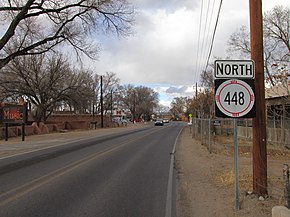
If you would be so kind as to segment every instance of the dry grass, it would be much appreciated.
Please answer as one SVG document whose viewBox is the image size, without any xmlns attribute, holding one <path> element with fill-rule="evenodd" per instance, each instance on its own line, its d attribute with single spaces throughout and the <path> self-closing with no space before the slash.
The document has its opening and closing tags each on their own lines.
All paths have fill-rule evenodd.
<svg viewBox="0 0 290 217">
<path fill-rule="evenodd" d="M 220 136 L 215 136 L 213 143 L 214 143 L 212 148 L 214 149 L 213 152 L 225 155 L 226 156 L 232 156 L 234 150 L 233 149 L 234 144 L 232 136 L 222 136 L 218 135 Z M 267 155 L 269 159 L 285 160 L 289 161 L 290 157 L 290 150 L 287 149 L 281 145 L 274 144 L 272 143 L 268 143 L 267 146 Z M 241 138 L 238 139 L 239 152 L 239 156 L 250 157 L 252 156 L 252 140 Z"/>
<path fill-rule="evenodd" d="M 214 180 L 215 184 L 219 187 L 227 187 L 234 186 L 235 180 L 235 174 L 233 170 L 225 170 L 218 173 L 214 176 Z M 239 174 L 239 188 L 246 191 L 247 190 L 252 189 L 252 175 L 250 174 Z"/>
<path fill-rule="evenodd" d="M 268 176 L 268 194 L 276 204 L 277 205 L 283 205 L 283 181 L 275 176 Z M 235 175 L 233 170 L 224 170 L 214 174 L 213 181 L 216 186 L 222 188 L 230 188 L 234 189 L 235 179 Z M 245 192 L 242 194 L 242 198 L 243 198 L 249 194 L 247 193 L 253 189 L 252 181 L 253 179 L 252 174 L 246 173 L 242 172 L 244 173 L 239 173 L 239 188 L 240 192 Z"/>
</svg>

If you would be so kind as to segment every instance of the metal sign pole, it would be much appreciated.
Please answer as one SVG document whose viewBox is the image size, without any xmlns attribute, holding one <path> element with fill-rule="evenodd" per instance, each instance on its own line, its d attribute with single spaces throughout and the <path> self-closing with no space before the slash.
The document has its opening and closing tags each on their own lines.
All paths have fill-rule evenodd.
<svg viewBox="0 0 290 217">
<path fill-rule="evenodd" d="M 235 118 L 233 119 L 234 125 L 234 161 L 235 179 L 235 208 L 237 212 L 239 209 L 239 198 L 238 177 L 238 145 L 237 128 L 237 119 Z"/>
<path fill-rule="evenodd" d="M 8 135 L 9 137 L 8 133 L 8 129 L 9 131 L 8 127 L 8 123 L 5 123 L 5 141 L 8 141 Z"/>
<path fill-rule="evenodd" d="M 25 139 L 25 123 L 22 123 L 22 141 L 26 140 Z"/>
<path fill-rule="evenodd" d="M 256 116 L 255 89 L 255 82 L 254 84 L 255 73 L 254 60 L 216 60 L 214 69 L 215 95 L 215 113 L 216 117 L 233 118 L 234 128 L 234 159 L 235 181 L 235 207 L 237 212 L 240 209 L 239 204 L 238 173 L 238 147 L 237 124 L 237 118 L 253 118 Z"/>
</svg>

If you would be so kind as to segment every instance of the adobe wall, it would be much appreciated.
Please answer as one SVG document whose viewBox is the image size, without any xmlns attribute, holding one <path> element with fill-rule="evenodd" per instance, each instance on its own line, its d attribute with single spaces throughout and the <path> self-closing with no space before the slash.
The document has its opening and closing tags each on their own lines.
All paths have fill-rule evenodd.
<svg viewBox="0 0 290 217">
<path fill-rule="evenodd" d="M 25 125 L 25 136 L 41 134 L 56 132 L 60 132 L 62 130 L 75 130 L 82 129 L 87 130 L 85 129 L 101 128 L 101 117 L 99 116 L 86 115 L 64 114 L 58 114 L 56 115 L 52 115 L 48 118 L 46 124 L 40 122 L 38 126 L 34 121 L 31 125 Z M 22 129 L 21 125 L 17 126 L 8 126 L 8 137 L 16 137 L 22 135 Z M 104 127 L 112 127 L 111 118 L 104 116 Z M 5 139 L 5 125 L 0 128 L 0 139 Z"/>
</svg>

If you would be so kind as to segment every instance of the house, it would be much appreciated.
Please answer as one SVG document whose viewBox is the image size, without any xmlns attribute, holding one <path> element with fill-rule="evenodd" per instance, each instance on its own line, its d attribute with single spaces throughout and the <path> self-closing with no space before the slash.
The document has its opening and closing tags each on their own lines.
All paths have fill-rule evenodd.
<svg viewBox="0 0 290 217">
<path fill-rule="evenodd" d="M 268 127 L 274 127 L 274 128 L 278 127 L 283 128 L 283 124 L 285 128 L 290 128 L 290 81 L 288 81 L 286 86 L 286 83 L 277 85 L 273 87 L 265 89 L 265 97 L 267 109 L 267 111 Z"/>
</svg>

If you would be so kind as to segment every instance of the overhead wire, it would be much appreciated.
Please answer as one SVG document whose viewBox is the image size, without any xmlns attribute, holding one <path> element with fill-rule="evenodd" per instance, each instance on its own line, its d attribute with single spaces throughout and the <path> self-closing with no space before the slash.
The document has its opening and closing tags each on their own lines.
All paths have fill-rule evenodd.
<svg viewBox="0 0 290 217">
<path fill-rule="evenodd" d="M 215 0 L 214 0 L 212 6 L 210 15 L 210 19 L 209 19 L 210 21 L 208 30 L 206 40 L 208 42 L 210 41 L 209 36 L 210 38 L 210 32 L 212 25 L 213 17 L 215 2 Z M 208 43 L 208 46 L 204 49 L 207 51 L 210 47 L 210 43 Z M 204 60 L 205 59 L 206 61 L 207 54 L 209 53 L 205 52 Z"/>
<path fill-rule="evenodd" d="M 220 13 L 223 0 L 221 0 L 220 3 L 219 10 L 218 12 L 216 21 L 214 30 L 213 35 L 211 42 L 210 48 L 206 64 L 204 71 L 206 72 L 207 68 L 209 64 L 209 60 L 212 52 L 213 46 L 214 41 L 217 28 L 218 20 L 219 22 L 219 17 Z"/>
<path fill-rule="evenodd" d="M 219 9 L 218 8 L 214 29 L 211 37 L 210 39 L 212 40 L 209 40 L 210 31 L 212 30 L 212 23 L 214 11 L 215 4 L 215 0 L 214 0 L 212 4 L 209 22 L 208 23 L 208 19 L 209 13 L 211 0 L 208 0 L 208 2 L 207 9 L 205 9 L 204 2 L 203 0 L 202 0 L 201 5 L 199 25 L 198 41 L 198 45 L 196 59 L 196 64 L 195 68 L 196 70 L 194 74 L 194 79 L 195 83 L 198 80 L 197 77 L 199 75 L 205 70 L 206 71 L 209 64 L 209 63 L 213 48 L 213 45 L 215 37 L 220 14 L 223 0 L 220 0 Z M 207 10 L 206 11 L 206 16 L 205 18 L 203 17 L 205 13 L 204 10 Z M 201 39 L 201 34 L 203 33 L 202 42 Z M 200 48 L 200 44 L 201 46 L 202 44 L 201 49 Z M 204 26 L 202 26 L 203 24 L 204 23 Z M 206 34 L 207 31 L 207 36 Z"/>
<path fill-rule="evenodd" d="M 199 71 L 200 71 L 202 67 L 203 57 L 205 52 L 206 42 L 207 44 L 206 40 L 206 36 L 207 28 L 209 29 L 208 20 L 209 6 L 211 1 L 209 0 L 208 1 L 206 12 L 205 21 L 203 31 L 202 43 L 200 56 L 199 60 L 200 60 L 199 64 L 200 66 Z"/>
<path fill-rule="evenodd" d="M 197 72 L 193 75 L 195 75 L 194 77 L 194 81 L 198 80 L 196 79 L 198 75 L 198 72 L 199 68 L 198 70 L 199 60 L 198 62 L 199 58 L 200 40 L 201 28 L 202 24 L 201 26 L 202 20 L 203 4 L 203 0 L 201 2 L 200 18 L 199 19 L 199 26 L 197 46 L 198 46 L 197 50 L 196 61 L 195 72 Z"/>
</svg>

